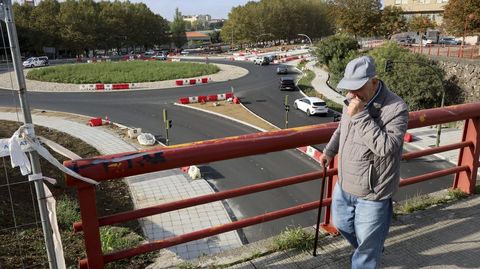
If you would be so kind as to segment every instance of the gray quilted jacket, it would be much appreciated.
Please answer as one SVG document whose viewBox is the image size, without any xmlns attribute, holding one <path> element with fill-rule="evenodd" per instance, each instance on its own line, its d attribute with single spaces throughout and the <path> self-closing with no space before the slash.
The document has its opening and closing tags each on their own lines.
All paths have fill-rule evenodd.
<svg viewBox="0 0 480 269">
<path fill-rule="evenodd" d="M 380 81 L 380 92 L 367 109 L 350 117 L 346 112 L 346 106 L 344 106 L 341 122 L 323 152 L 329 156 L 335 156 L 338 152 L 339 164 L 338 174 L 339 178 L 339 183 L 343 190 L 347 192 L 367 200 L 382 200 L 392 197 L 398 188 L 400 177 L 400 163 L 403 145 L 403 138 L 407 129 L 408 119 L 408 113 L 407 106 L 403 100 L 391 91 Z"/>
</svg>

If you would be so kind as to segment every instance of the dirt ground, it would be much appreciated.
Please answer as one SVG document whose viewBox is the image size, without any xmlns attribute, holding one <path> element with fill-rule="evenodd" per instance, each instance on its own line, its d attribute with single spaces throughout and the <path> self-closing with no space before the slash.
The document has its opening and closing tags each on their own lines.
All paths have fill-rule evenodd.
<svg viewBox="0 0 480 269">
<path fill-rule="evenodd" d="M 241 121 L 246 122 L 254 126 L 258 127 L 267 131 L 271 131 L 278 130 L 278 128 L 261 119 L 249 111 L 239 104 L 235 104 L 225 101 L 217 101 L 219 102 L 212 102 L 189 104 L 188 106 L 194 107 L 224 115 Z M 217 105 L 213 104 L 216 103 Z"/>
<path fill-rule="evenodd" d="M 42 231 L 38 223 L 38 209 L 32 184 L 28 182 L 27 178 L 21 175 L 18 168 L 12 169 L 8 156 L 0 159 L 0 222 L 0 268 L 45 268 L 46 262 Z M 134 209 L 128 188 L 123 180 L 113 180 L 101 183 L 96 189 L 97 207 L 100 216 L 126 211 Z M 99 155 L 98 151 L 82 141 L 66 134 L 53 129 L 36 126 L 35 131 L 36 135 L 44 137 L 61 145 L 82 157 L 91 157 Z M 84 257 L 82 234 L 73 233 L 71 229 L 72 223 L 60 227 L 67 266 L 74 266 L 80 258 Z M 67 188 L 63 182 L 63 173 L 41 158 L 40 163 L 43 175 L 59 180 L 59 184 L 55 185 L 47 184 L 57 200 L 65 196 L 76 201 L 76 191 L 72 188 Z M 21 123 L 0 120 L 0 138 L 9 138 L 18 128 Z M 126 262 L 122 265 L 116 264 L 122 268 L 143 268 L 150 262 L 149 258 L 139 257 Z M 37 110 L 31 114 L 40 113 L 64 117 L 81 122 L 86 122 L 86 117 L 57 112 L 44 112 Z M 127 228 L 133 233 L 140 233 L 138 222 L 130 222 L 123 226 Z M 53 156 L 61 162 L 67 158 L 53 152 Z M 15 112 L 15 109 L 1 109 L 5 111 Z"/>
</svg>

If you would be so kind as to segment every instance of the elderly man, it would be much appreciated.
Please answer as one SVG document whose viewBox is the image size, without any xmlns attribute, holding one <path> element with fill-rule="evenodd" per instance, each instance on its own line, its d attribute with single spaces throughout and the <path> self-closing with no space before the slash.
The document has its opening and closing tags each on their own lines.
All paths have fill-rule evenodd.
<svg viewBox="0 0 480 269">
<path fill-rule="evenodd" d="M 399 169 L 403 144 L 403 138 L 407 129 L 408 117 L 407 106 L 403 100 L 388 89 L 382 81 L 376 78 L 376 74 L 374 60 L 368 56 L 363 56 L 350 61 L 345 70 L 343 79 L 339 82 L 338 87 L 347 91 L 347 96 L 340 124 L 325 148 L 321 161 L 323 165 L 328 165 L 337 153 L 339 158 L 338 181 L 335 187 L 332 200 L 332 214 L 333 222 L 342 235 L 354 248 L 351 258 L 351 268 L 378 268 L 385 240 L 391 223 L 392 213 L 392 197 L 399 187 L 400 173 Z"/>
</svg>

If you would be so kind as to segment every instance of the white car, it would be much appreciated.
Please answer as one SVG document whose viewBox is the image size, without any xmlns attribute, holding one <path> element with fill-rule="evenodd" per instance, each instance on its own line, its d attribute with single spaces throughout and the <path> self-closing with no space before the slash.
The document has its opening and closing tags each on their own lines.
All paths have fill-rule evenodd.
<svg viewBox="0 0 480 269">
<path fill-rule="evenodd" d="M 46 66 L 48 65 L 48 61 L 47 61 L 41 57 L 32 57 L 23 62 L 23 67 L 26 68 L 30 68 L 42 66 Z"/>
<path fill-rule="evenodd" d="M 315 97 L 306 97 L 304 98 L 296 99 L 294 102 L 294 106 L 295 108 L 304 112 L 309 116 L 316 114 L 322 114 L 326 115 L 328 112 L 328 108 L 326 104 L 322 99 Z"/>
<path fill-rule="evenodd" d="M 424 39 L 422 41 L 422 46 L 429 47 L 427 46 L 431 46 L 433 45 L 433 41 L 432 40 Z"/>
</svg>

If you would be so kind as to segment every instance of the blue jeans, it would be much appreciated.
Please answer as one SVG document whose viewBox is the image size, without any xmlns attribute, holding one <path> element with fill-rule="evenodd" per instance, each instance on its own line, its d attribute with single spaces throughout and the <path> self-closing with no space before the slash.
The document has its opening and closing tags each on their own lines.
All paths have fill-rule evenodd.
<svg viewBox="0 0 480 269">
<path fill-rule="evenodd" d="M 342 235 L 355 249 L 351 257 L 352 269 L 378 268 L 380 263 L 380 258 L 383 250 L 383 246 L 388 233 L 391 222 L 393 210 L 391 199 L 375 201 L 364 200 L 358 197 L 343 191 L 338 183 L 335 187 L 332 199 L 332 213 L 333 223 Z"/>
</svg>

